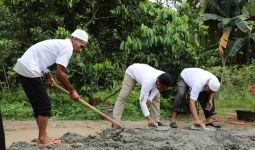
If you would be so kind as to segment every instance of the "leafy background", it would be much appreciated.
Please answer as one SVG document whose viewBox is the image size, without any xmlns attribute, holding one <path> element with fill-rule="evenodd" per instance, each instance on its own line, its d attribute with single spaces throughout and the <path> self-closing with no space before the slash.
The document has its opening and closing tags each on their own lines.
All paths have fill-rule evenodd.
<svg viewBox="0 0 255 150">
<path fill-rule="evenodd" d="M 12 68 L 18 59 L 31 45 L 43 40 L 55 38 L 68 38 L 76 28 L 81 28 L 89 32 L 89 44 L 82 52 L 71 59 L 67 69 L 70 80 L 85 100 L 97 97 L 103 99 L 115 92 L 120 88 L 125 69 L 132 63 L 145 63 L 170 74 L 176 79 L 183 68 L 188 67 L 198 67 L 206 69 L 217 75 L 221 80 L 222 84 L 221 89 L 217 94 L 217 103 L 219 112 L 226 108 L 233 110 L 237 108 L 255 109 L 254 94 L 247 94 L 247 89 L 254 81 L 255 65 L 253 61 L 255 56 L 254 47 L 255 35 L 254 28 L 255 10 L 254 12 L 255 1 L 237 0 L 201 0 L 195 1 L 189 0 L 185 2 L 177 1 L 166 1 L 177 5 L 176 10 L 166 7 L 159 0 L 153 3 L 147 0 L 134 1 L 117 0 L 64 0 L 60 1 L 38 0 L 0 0 L 0 64 L 0 81 L 1 109 L 4 119 L 27 119 L 32 118 L 31 108 Z M 69 100 L 69 97 L 49 88 L 49 93 L 53 103 L 53 118 L 64 119 L 100 119 L 97 115 L 75 103 Z M 138 103 L 139 87 L 138 85 L 129 98 L 125 106 L 124 119 L 138 119 L 142 117 Z M 167 92 L 162 93 L 161 108 L 162 117 L 169 117 L 171 104 L 176 94 L 176 86 L 174 83 Z M 96 106 L 99 110 L 106 105 L 114 105 L 118 93 Z"/>
</svg>

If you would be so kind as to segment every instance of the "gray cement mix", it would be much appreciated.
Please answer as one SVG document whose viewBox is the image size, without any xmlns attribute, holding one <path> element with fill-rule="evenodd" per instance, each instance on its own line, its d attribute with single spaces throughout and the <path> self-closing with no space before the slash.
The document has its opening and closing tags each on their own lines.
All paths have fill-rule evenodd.
<svg viewBox="0 0 255 150">
<path fill-rule="evenodd" d="M 102 131 L 96 136 L 84 136 L 74 133 L 66 133 L 60 138 L 62 142 L 59 146 L 52 146 L 42 149 L 45 150 L 255 150 L 255 129 L 238 130 L 228 129 L 220 129 L 214 132 L 206 131 L 196 131 L 188 129 L 177 129 L 171 129 L 167 131 L 158 131 L 150 129 L 126 129 L 122 130 L 118 129 L 106 129 Z M 36 143 L 32 144 L 24 142 L 15 142 L 6 150 L 38 150 Z"/>
</svg>

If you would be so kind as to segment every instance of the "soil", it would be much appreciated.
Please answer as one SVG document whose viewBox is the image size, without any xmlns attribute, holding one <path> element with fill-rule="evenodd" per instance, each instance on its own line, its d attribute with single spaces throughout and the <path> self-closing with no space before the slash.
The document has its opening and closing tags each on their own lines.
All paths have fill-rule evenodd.
<svg viewBox="0 0 255 150">
<path fill-rule="evenodd" d="M 255 150 L 255 127 L 253 123 L 237 120 L 235 114 L 228 114 L 228 115 L 215 118 L 216 121 L 224 127 L 214 132 L 210 131 L 197 131 L 189 129 L 192 123 L 191 116 L 178 116 L 178 129 L 170 129 L 167 131 L 159 131 L 147 127 L 145 120 L 139 121 L 123 121 L 124 130 L 118 129 L 111 129 L 110 123 L 106 121 L 62 121 L 50 120 L 48 126 L 48 131 L 50 136 L 59 138 L 63 142 L 57 146 L 51 146 L 43 149 L 52 150 L 97 150 L 101 149 L 110 150 L 116 149 L 139 150 L 157 149 L 164 150 L 180 150 L 189 149 L 200 150 L 207 149 L 211 150 L 224 149 L 228 150 L 232 149 Z M 36 141 L 38 130 L 35 121 L 4 121 L 5 134 L 7 147 L 8 150 L 37 150 Z M 168 120 L 162 120 L 166 125 L 170 125 Z"/>
</svg>

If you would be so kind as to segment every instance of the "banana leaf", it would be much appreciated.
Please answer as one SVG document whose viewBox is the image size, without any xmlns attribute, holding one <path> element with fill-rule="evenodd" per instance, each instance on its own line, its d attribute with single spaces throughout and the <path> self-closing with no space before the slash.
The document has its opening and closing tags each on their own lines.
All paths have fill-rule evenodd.
<svg viewBox="0 0 255 150">
<path fill-rule="evenodd" d="M 246 38 L 236 38 L 238 39 L 234 39 L 230 40 L 225 50 L 225 56 L 227 57 L 231 57 L 235 56 L 238 51 L 246 44 Z"/>
</svg>

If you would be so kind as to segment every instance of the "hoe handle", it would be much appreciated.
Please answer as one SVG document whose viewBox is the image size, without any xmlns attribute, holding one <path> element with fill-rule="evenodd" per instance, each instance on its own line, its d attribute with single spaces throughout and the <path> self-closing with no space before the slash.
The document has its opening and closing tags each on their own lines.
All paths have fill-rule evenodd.
<svg viewBox="0 0 255 150">
<path fill-rule="evenodd" d="M 78 101 L 79 102 L 84 106 L 87 107 L 93 111 L 101 116 L 110 122 L 120 127 L 122 126 L 117 122 L 106 115 L 94 107 L 92 106 L 88 103 L 80 98 Z M 56 85 L 56 88 L 61 91 L 69 95 L 69 92 L 60 86 L 58 85 Z"/>
</svg>

